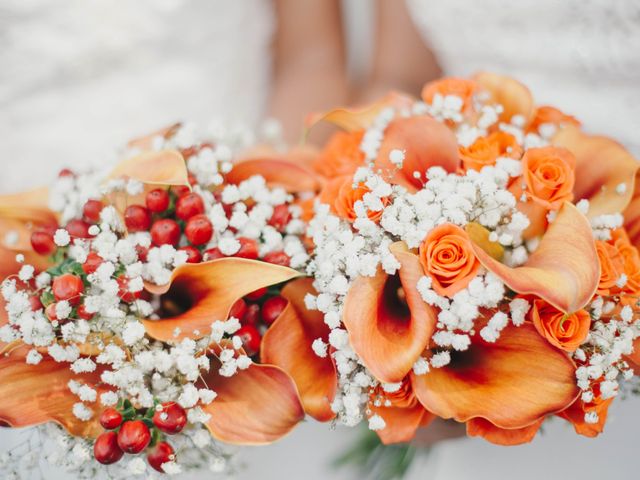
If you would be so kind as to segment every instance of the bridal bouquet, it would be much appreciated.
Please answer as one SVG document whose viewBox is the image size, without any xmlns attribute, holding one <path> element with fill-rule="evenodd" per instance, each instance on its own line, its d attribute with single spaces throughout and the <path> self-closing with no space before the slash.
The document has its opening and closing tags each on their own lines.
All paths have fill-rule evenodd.
<svg viewBox="0 0 640 480">
<path fill-rule="evenodd" d="M 223 471 L 228 457 L 220 443 L 264 445 L 288 433 L 305 416 L 296 387 L 288 373 L 260 359 L 261 344 L 266 345 L 270 327 L 289 307 L 287 282 L 300 277 L 309 257 L 303 241 L 305 225 L 300 219 L 299 192 L 316 190 L 317 180 L 271 150 L 260 157 L 237 159 L 245 141 L 230 133 L 204 136 L 188 125 L 178 125 L 131 143 L 122 163 L 105 171 L 81 175 L 64 169 L 51 189 L 0 197 L 0 228 L 2 232 L 2 311 L 0 315 L 0 419 L 5 427 L 40 426 L 38 441 L 29 440 L 27 448 L 3 456 L 3 467 L 9 476 L 21 463 L 25 469 L 38 465 L 38 452 L 49 461 L 81 476 L 92 476 L 107 464 L 110 476 L 150 475 L 152 469 L 172 475 L 193 466 L 208 466 L 215 471 Z"/>
</svg>

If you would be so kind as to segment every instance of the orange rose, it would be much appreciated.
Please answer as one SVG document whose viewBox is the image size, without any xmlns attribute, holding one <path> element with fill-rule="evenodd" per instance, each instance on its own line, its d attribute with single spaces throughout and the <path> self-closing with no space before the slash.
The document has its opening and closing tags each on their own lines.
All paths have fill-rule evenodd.
<svg viewBox="0 0 640 480">
<path fill-rule="evenodd" d="M 498 157 L 504 156 L 519 159 L 522 154 L 522 149 L 513 135 L 502 131 L 496 131 L 485 137 L 479 137 L 474 143 L 468 147 L 460 147 L 459 152 L 465 170 L 473 169 L 479 171 L 485 166 L 491 166 L 495 164 Z"/>
<path fill-rule="evenodd" d="M 463 111 L 469 110 L 472 106 L 473 96 L 479 88 L 475 81 L 462 78 L 453 77 L 449 77 L 427 83 L 423 88 L 421 95 L 423 100 L 427 103 L 432 103 L 435 95 L 439 94 L 443 96 L 452 95 L 460 97 L 463 101 Z"/>
<path fill-rule="evenodd" d="M 615 246 L 604 241 L 596 240 L 596 249 L 600 266 L 601 273 L 598 287 L 597 294 L 602 295 L 610 295 L 612 291 L 617 289 L 616 285 L 624 269 L 624 262 L 622 257 Z"/>
<path fill-rule="evenodd" d="M 558 126 L 571 124 L 569 125 L 581 126 L 580 122 L 575 117 L 566 114 L 554 107 L 550 106 L 541 106 L 536 109 L 534 116 L 531 122 L 527 127 L 527 132 L 537 132 L 540 126 L 544 124 L 550 124 Z"/>
<path fill-rule="evenodd" d="M 533 303 L 528 315 L 538 332 L 544 337 L 553 345 L 560 349 L 571 352 L 575 351 L 585 340 L 588 334 L 591 323 L 591 316 L 584 310 L 579 310 L 571 314 L 566 314 L 541 299 L 535 299 Z"/>
<path fill-rule="evenodd" d="M 364 154 L 360 149 L 360 145 L 364 134 L 364 130 L 358 130 L 350 132 L 338 131 L 331 137 L 319 156 L 314 162 L 313 166 L 316 171 L 325 177 L 332 178 L 339 176 L 353 173 L 360 166 L 364 165 Z"/>
<path fill-rule="evenodd" d="M 428 234 L 419 247 L 420 262 L 424 270 L 432 279 L 432 288 L 440 295 L 451 297 L 456 293 L 466 287 L 476 274 L 481 265 L 475 256 L 467 233 L 461 228 L 452 224 L 444 224 L 435 228 Z"/>
<path fill-rule="evenodd" d="M 346 220 L 353 222 L 357 217 L 355 210 L 355 202 L 363 200 L 365 194 L 369 193 L 370 189 L 363 184 L 360 184 L 354 188 L 353 183 L 353 179 L 351 175 L 346 175 L 330 180 L 325 186 L 321 192 L 319 198 L 320 202 L 330 205 L 333 213 Z M 368 218 L 375 222 L 379 221 L 384 210 L 374 211 L 369 210 L 367 213 Z M 389 199 L 382 199 L 383 206 L 388 205 Z"/>
<path fill-rule="evenodd" d="M 612 231 L 612 239 L 608 242 L 613 244 L 619 253 L 622 259 L 622 270 L 627 278 L 626 284 L 622 287 L 622 291 L 637 296 L 640 292 L 640 254 L 637 248 L 631 244 L 629 237 L 624 228 L 619 228 Z"/>
<path fill-rule="evenodd" d="M 573 197 L 573 189 L 575 181 L 575 171 L 576 161 L 574 155 L 567 149 L 556 147 L 530 148 L 522 158 L 523 173 L 522 177 L 527 197 L 549 210 L 556 210 L 560 208 L 564 201 L 571 201 Z"/>
</svg>

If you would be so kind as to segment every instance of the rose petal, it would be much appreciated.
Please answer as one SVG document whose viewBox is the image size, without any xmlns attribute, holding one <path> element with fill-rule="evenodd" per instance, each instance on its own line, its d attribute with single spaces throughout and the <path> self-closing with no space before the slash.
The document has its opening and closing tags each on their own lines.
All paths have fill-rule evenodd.
<svg viewBox="0 0 640 480">
<path fill-rule="evenodd" d="M 586 135 L 576 126 L 567 126 L 559 131 L 553 139 L 553 144 L 569 149 L 576 157 L 576 170 L 574 192 L 576 201 L 583 199 L 589 199 L 589 217 L 623 212 L 632 199 L 634 194 L 636 177 L 640 164 L 626 149 L 616 142 L 606 137 Z"/>
<path fill-rule="evenodd" d="M 431 422 L 436 417 L 427 411 L 419 404 L 409 408 L 376 406 L 372 404 L 370 407 L 372 414 L 376 414 L 383 418 L 386 424 L 385 428 L 375 431 L 384 445 L 409 442 L 415 437 L 417 429 Z"/>
<path fill-rule="evenodd" d="M 318 176 L 313 171 L 306 167 L 288 160 L 289 159 L 273 158 L 255 158 L 244 160 L 236 164 L 230 172 L 225 176 L 228 183 L 237 184 L 254 176 L 258 175 L 262 176 L 271 187 L 280 187 L 292 193 L 307 192 L 314 192 L 320 190 L 321 184 Z"/>
<path fill-rule="evenodd" d="M 87 422 L 79 420 L 72 412 L 73 405 L 81 400 L 69 390 L 68 381 L 75 380 L 96 389 L 100 381 L 101 368 L 89 373 L 77 374 L 71 371 L 68 363 L 59 363 L 46 355 L 38 365 L 25 364 L 25 358 L 29 350 L 29 346 L 23 345 L 3 353 L 0 357 L 0 413 L 0 421 L 5 422 L 12 427 L 21 427 L 37 425 L 52 421 L 61 425 L 72 435 L 86 437 L 96 437 L 103 430 L 97 421 L 98 409 L 94 408 L 94 418 Z M 91 404 L 84 403 L 88 408 L 92 408 Z"/>
<path fill-rule="evenodd" d="M 162 150 L 160 151 L 147 151 L 135 156 L 122 161 L 116 167 L 111 173 L 109 178 L 118 178 L 123 177 L 139 181 L 146 184 L 155 185 L 182 185 L 189 186 L 188 173 L 185 161 L 183 157 L 178 151 L 172 150 Z"/>
<path fill-rule="evenodd" d="M 495 260 L 478 245 L 473 245 L 476 256 L 483 266 L 500 278 L 510 289 L 521 294 L 532 294 L 542 298 L 563 312 L 571 313 L 581 309 L 591 300 L 598 286 L 600 271 L 595 245 L 588 220 L 571 203 L 565 203 L 543 237 L 538 247 L 522 267 L 511 268 Z"/>
<path fill-rule="evenodd" d="M 345 299 L 343 322 L 346 327 L 353 348 L 376 378 L 383 382 L 393 383 L 402 381 L 426 347 L 435 327 L 436 315 L 434 309 L 423 301 L 417 290 L 418 280 L 424 275 L 417 255 L 409 252 L 404 244 L 396 243 L 390 249 L 402 266 L 396 276 L 389 276 L 380 269 L 374 277 L 359 277 L 353 283 Z M 402 286 L 406 300 L 406 306 L 397 299 L 397 289 Z"/>
<path fill-rule="evenodd" d="M 167 341 L 171 340 L 176 341 L 186 337 L 199 338 L 209 334 L 211 330 L 211 323 L 217 320 L 226 320 L 232 305 L 240 298 L 258 289 L 285 282 L 301 275 L 293 269 L 255 260 L 236 258 L 225 258 L 197 264 L 184 264 L 174 270 L 170 283 L 160 286 L 147 284 L 146 289 L 153 294 L 173 294 L 190 304 L 185 312 L 173 317 L 160 320 L 143 320 L 147 334 L 158 340 Z M 180 331 L 174 337 L 174 331 L 177 327 Z"/>
<path fill-rule="evenodd" d="M 483 418 L 473 418 L 466 423 L 467 435 L 471 437 L 478 436 L 483 438 L 491 443 L 498 445 L 507 446 L 518 445 L 531 442 L 539 430 L 545 418 L 543 418 L 526 427 L 514 429 L 504 429 L 497 427 L 487 420 Z"/>
<path fill-rule="evenodd" d="M 534 104 L 532 96 L 528 88 L 521 83 L 510 77 L 487 72 L 480 72 L 473 77 L 483 89 L 490 93 L 492 102 L 497 103 L 502 105 L 504 109 L 499 118 L 503 122 L 509 123 L 514 115 L 518 115 L 523 116 L 526 126 L 533 117 L 534 113 Z"/>
<path fill-rule="evenodd" d="M 246 445 L 261 445 L 274 442 L 288 433 L 304 418 L 304 411 L 294 382 L 284 371 L 276 366 L 252 364 L 247 370 L 240 370 L 231 377 L 220 376 L 217 372 L 219 365 L 212 361 L 210 372 L 204 375 L 201 387 L 210 388 L 218 394 L 211 404 L 202 407 L 211 417 L 207 424 L 210 431 L 215 438 L 226 443 Z"/>
<path fill-rule="evenodd" d="M 450 172 L 455 172 L 460 162 L 458 152 L 457 139 L 450 129 L 430 116 L 417 116 L 406 118 L 399 118 L 392 121 L 387 128 L 376 161 L 376 166 L 382 169 L 392 176 L 392 181 L 402 185 L 411 190 L 415 190 L 422 187 L 426 180 L 424 174 L 430 167 L 439 166 Z M 399 171 L 389 160 L 390 152 L 396 149 L 404 151 L 404 159 L 402 167 Z M 420 178 L 413 177 L 416 171 L 421 174 Z"/>
<path fill-rule="evenodd" d="M 425 375 L 412 375 L 413 388 L 417 397 L 427 410 L 446 419 L 453 418 L 461 423 L 480 416 L 501 428 L 511 429 L 525 427 L 545 416 L 562 410 L 574 401 L 579 392 L 575 383 L 575 366 L 566 354 L 554 348 L 538 334 L 533 325 L 526 323 L 518 328 L 510 324 L 502 330 L 500 337 L 495 343 L 485 342 L 478 334 L 473 338 L 469 350 L 462 352 L 453 352 L 450 365 L 439 368 L 433 368 Z"/>
<path fill-rule="evenodd" d="M 320 338 L 326 341 L 329 333 L 329 329 L 321 312 L 308 310 L 303 300 L 308 293 L 317 294 L 313 288 L 311 278 L 301 278 L 293 281 L 286 285 L 280 294 L 290 302 L 287 307 L 267 331 L 263 337 L 261 349 L 261 362 L 278 366 L 288 373 L 294 380 L 300 392 L 305 411 L 319 421 L 328 421 L 335 417 L 335 413 L 331 410 L 331 402 L 334 398 L 337 386 L 337 378 L 335 366 L 329 354 L 324 359 L 316 355 L 311 346 L 314 340 Z"/>
</svg>

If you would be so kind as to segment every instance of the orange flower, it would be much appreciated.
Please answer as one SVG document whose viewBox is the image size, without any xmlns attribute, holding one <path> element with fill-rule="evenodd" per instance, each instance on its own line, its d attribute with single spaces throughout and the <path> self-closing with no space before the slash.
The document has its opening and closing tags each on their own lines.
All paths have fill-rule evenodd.
<svg viewBox="0 0 640 480">
<path fill-rule="evenodd" d="M 475 81 L 463 78 L 453 77 L 448 77 L 427 83 L 422 89 L 421 98 L 427 103 L 431 104 L 436 94 L 443 96 L 453 95 L 463 99 L 463 104 L 462 111 L 469 111 L 473 106 L 473 96 L 478 90 L 478 86 Z"/>
<path fill-rule="evenodd" d="M 419 250 L 420 262 L 424 270 L 432 279 L 432 288 L 440 295 L 451 297 L 460 290 L 464 289 L 475 276 L 480 266 L 473 251 L 467 232 L 454 224 L 443 224 L 430 231 L 421 244 Z"/>
<path fill-rule="evenodd" d="M 558 210 L 564 201 L 570 201 L 573 197 L 573 189 L 575 181 L 575 158 L 571 152 L 565 149 L 556 147 L 544 147 L 540 148 L 532 148 L 527 151 L 522 159 L 523 179 L 525 186 L 525 192 L 533 201 L 549 210 Z"/>
<path fill-rule="evenodd" d="M 615 247 L 622 259 L 622 270 L 626 277 L 626 282 L 621 289 L 624 293 L 635 295 L 640 294 L 640 254 L 637 248 L 632 245 L 628 236 L 624 228 L 618 228 L 611 232 L 612 237 L 610 241 Z"/>
<path fill-rule="evenodd" d="M 345 220 L 352 222 L 356 220 L 357 216 L 355 210 L 355 203 L 363 200 L 365 195 L 370 192 L 370 189 L 361 183 L 355 189 L 353 185 L 353 178 L 350 174 L 332 179 L 328 182 L 320 193 L 319 198 L 320 202 L 330 205 L 332 212 Z M 383 210 L 376 211 L 368 210 L 367 215 L 371 221 L 378 222 L 382 216 Z M 388 198 L 382 198 L 382 205 L 386 206 L 389 202 Z"/>
<path fill-rule="evenodd" d="M 591 321 L 590 315 L 584 310 L 580 310 L 569 314 L 561 312 L 554 307 L 543 300 L 539 299 L 535 299 L 528 314 L 529 318 L 533 323 L 538 332 L 556 347 L 569 352 L 575 351 L 585 340 L 589 332 Z"/>
<path fill-rule="evenodd" d="M 318 157 L 313 164 L 315 170 L 325 177 L 330 178 L 354 173 L 357 168 L 364 165 L 364 154 L 360 149 L 360 145 L 364 134 L 364 130 L 357 130 L 350 132 L 338 131 L 331 137 Z"/>
<path fill-rule="evenodd" d="M 608 409 L 615 398 L 602 400 L 597 384 L 594 388 L 594 398 L 591 403 L 586 403 L 579 398 L 570 406 L 557 415 L 572 423 L 576 432 L 580 435 L 593 438 L 599 435 L 604 429 L 606 422 L 608 413 Z M 587 423 L 585 420 L 585 413 L 594 413 L 598 415 L 598 421 L 595 423 Z"/>
<path fill-rule="evenodd" d="M 526 125 L 533 116 L 534 105 L 532 96 L 528 88 L 516 80 L 510 77 L 487 72 L 480 72 L 473 77 L 479 86 L 483 93 L 488 94 L 490 103 L 502 105 L 502 112 L 498 118 L 502 122 L 510 123 L 513 117 L 517 115 L 523 118 Z"/>
<path fill-rule="evenodd" d="M 609 295 L 612 291 L 616 289 L 616 285 L 624 269 L 624 263 L 620 254 L 614 245 L 604 241 L 596 240 L 596 249 L 601 271 L 597 293 L 600 295 Z"/>
<path fill-rule="evenodd" d="M 508 133 L 498 130 L 485 137 L 479 137 L 473 144 L 468 147 L 459 147 L 460 154 L 465 170 L 473 169 L 479 171 L 485 166 L 490 166 L 495 165 L 497 158 L 503 156 L 518 159 L 522 154 L 522 149 L 517 142 L 514 136 Z"/>
<path fill-rule="evenodd" d="M 549 106 L 541 106 L 536 108 L 533 118 L 527 127 L 527 132 L 537 132 L 541 125 L 546 124 L 554 125 L 558 127 L 562 127 L 569 125 L 580 126 L 580 122 L 574 117 L 564 113 L 555 107 Z"/>
</svg>

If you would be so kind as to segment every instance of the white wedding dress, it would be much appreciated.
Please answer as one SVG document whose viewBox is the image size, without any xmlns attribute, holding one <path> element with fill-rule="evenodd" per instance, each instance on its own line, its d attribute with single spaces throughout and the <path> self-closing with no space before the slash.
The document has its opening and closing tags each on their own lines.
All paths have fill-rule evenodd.
<svg viewBox="0 0 640 480">
<path fill-rule="evenodd" d="M 482 69 L 510 75 L 524 82 L 531 90 L 537 102 L 553 105 L 581 120 L 586 131 L 610 136 L 621 142 L 640 159 L 640 3 L 636 0 L 407 0 L 414 23 L 436 55 L 446 75 L 469 75 Z M 453 480 L 468 479 L 481 480 L 516 479 L 520 480 L 561 479 L 600 480 L 604 478 L 637 479 L 637 440 L 640 427 L 640 397 L 614 401 L 604 433 L 596 439 L 579 438 L 569 424 L 558 418 L 545 426 L 543 432 L 529 445 L 507 448 L 494 446 L 478 439 L 453 440 L 437 446 L 429 457 L 414 463 L 408 479 Z"/>
</svg>

